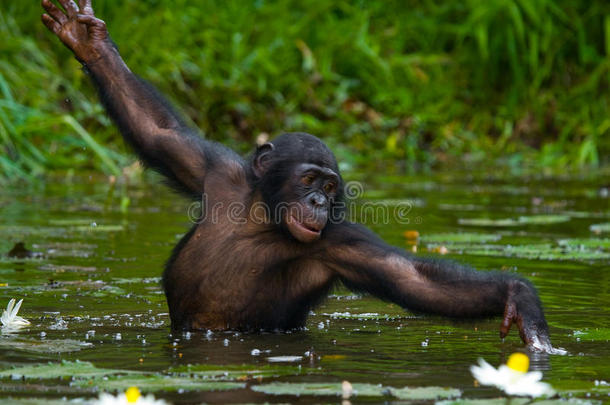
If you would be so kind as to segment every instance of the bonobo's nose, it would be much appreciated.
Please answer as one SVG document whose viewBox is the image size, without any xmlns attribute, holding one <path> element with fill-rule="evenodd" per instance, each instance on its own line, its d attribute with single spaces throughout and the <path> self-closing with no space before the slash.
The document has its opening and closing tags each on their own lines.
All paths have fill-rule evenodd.
<svg viewBox="0 0 610 405">
<path fill-rule="evenodd" d="M 310 197 L 310 203 L 315 207 L 321 207 L 326 205 L 326 197 L 320 193 L 313 193 Z"/>
</svg>

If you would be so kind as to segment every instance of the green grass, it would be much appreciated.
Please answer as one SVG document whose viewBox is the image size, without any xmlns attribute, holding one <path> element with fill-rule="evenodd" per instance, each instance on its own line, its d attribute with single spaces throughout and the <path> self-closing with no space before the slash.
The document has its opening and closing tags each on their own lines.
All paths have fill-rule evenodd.
<svg viewBox="0 0 610 405">
<path fill-rule="evenodd" d="M 350 165 L 376 165 L 375 161 L 396 162 L 401 170 L 425 169 L 444 162 L 496 162 L 518 168 L 525 165 L 562 170 L 610 164 L 610 92 L 610 4 L 602 0 L 515 0 L 467 0 L 463 2 L 417 1 L 244 1 L 128 0 L 121 2 L 95 0 L 96 14 L 107 22 L 111 34 L 131 68 L 158 87 L 207 135 L 245 153 L 259 133 L 303 130 L 322 136 Z M 132 159 L 102 109 L 90 83 L 68 51 L 40 23 L 41 10 L 37 1 L 8 2 L 0 15 L 0 167 L 0 181 L 31 179 L 52 170 L 91 169 L 117 175 Z"/>
</svg>

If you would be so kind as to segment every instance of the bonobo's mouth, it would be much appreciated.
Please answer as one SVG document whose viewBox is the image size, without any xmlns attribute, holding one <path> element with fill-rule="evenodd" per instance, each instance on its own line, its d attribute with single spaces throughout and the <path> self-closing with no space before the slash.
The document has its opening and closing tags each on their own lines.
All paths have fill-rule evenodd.
<svg viewBox="0 0 610 405">
<path fill-rule="evenodd" d="M 311 242 L 318 239 L 321 235 L 321 232 L 323 227 L 318 224 L 305 222 L 306 221 L 299 221 L 294 215 L 290 215 L 287 221 L 287 226 L 291 234 L 298 240 L 302 242 Z"/>
</svg>

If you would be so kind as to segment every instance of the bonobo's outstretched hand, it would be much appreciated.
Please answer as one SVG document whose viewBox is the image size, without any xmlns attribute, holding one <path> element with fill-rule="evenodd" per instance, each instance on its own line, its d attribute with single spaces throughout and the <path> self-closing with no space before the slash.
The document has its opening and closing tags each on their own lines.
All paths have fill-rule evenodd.
<svg viewBox="0 0 610 405">
<path fill-rule="evenodd" d="M 78 60 L 82 63 L 89 64 L 94 62 L 102 57 L 102 53 L 104 48 L 110 45 L 105 22 L 95 17 L 90 0 L 80 0 L 78 6 L 73 0 L 58 0 L 65 11 L 63 11 L 49 0 L 42 0 L 42 5 L 48 14 L 42 14 L 42 20 L 46 27 L 56 35 L 75 55 Z"/>
<path fill-rule="evenodd" d="M 531 348 L 537 351 L 552 353 L 559 353 L 560 349 L 554 349 L 551 344 L 549 336 L 548 326 L 541 308 L 540 302 L 533 288 L 529 284 L 522 281 L 514 281 L 509 283 L 508 291 L 508 295 L 505 306 L 503 320 L 500 329 L 500 335 L 502 339 L 508 334 L 513 322 L 517 325 L 521 339 Z"/>
<path fill-rule="evenodd" d="M 504 272 L 477 271 L 469 267 L 448 261 L 411 256 L 399 249 L 390 247 L 361 225 L 346 223 L 332 229 L 331 237 L 336 238 L 336 244 L 329 251 L 328 262 L 339 275 L 344 284 L 352 290 L 366 292 L 414 311 L 457 318 L 483 318 L 503 316 L 500 332 L 502 339 L 507 335 L 513 322 L 518 327 L 520 336 L 525 344 L 534 351 L 559 354 L 565 351 L 551 347 L 548 327 L 538 295 L 532 284 L 516 275 Z"/>
</svg>

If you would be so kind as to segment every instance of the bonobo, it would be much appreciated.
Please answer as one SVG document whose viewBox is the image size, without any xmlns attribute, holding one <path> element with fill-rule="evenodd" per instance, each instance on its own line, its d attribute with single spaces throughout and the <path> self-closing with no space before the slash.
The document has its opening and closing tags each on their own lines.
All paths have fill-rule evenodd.
<svg viewBox="0 0 610 405">
<path fill-rule="evenodd" d="M 260 146 L 247 160 L 220 144 L 203 139 L 196 130 L 187 126 L 164 99 L 149 85 L 132 73 L 111 41 L 104 22 L 94 16 L 90 0 L 59 0 L 61 9 L 49 0 L 43 0 L 42 21 L 74 54 L 83 65 L 97 87 L 103 104 L 125 138 L 146 165 L 166 176 L 174 187 L 194 199 L 205 197 L 207 206 L 215 208 L 215 215 L 205 217 L 186 234 L 174 249 L 162 277 L 173 328 L 179 330 L 208 329 L 215 330 L 232 329 L 249 331 L 282 330 L 303 326 L 310 310 L 322 300 L 336 284 L 341 283 L 355 291 L 368 293 L 413 311 L 462 318 L 503 316 L 499 334 L 504 337 L 515 322 L 523 341 L 535 350 L 552 352 L 548 329 L 538 296 L 529 282 L 510 274 L 477 271 L 451 262 L 419 258 L 388 245 L 363 226 L 342 219 L 342 180 L 334 155 L 320 139 L 306 133 L 288 133 Z"/>
</svg>

